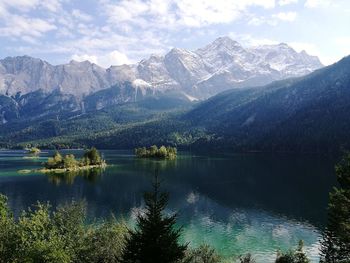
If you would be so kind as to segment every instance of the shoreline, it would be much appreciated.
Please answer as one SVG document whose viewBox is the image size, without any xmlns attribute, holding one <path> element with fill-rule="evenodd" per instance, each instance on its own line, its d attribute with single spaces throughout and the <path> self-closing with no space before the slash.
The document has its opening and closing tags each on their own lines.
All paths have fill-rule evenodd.
<svg viewBox="0 0 350 263">
<path fill-rule="evenodd" d="M 102 163 L 104 164 L 96 165 L 88 165 L 79 167 L 69 168 L 63 168 L 49 169 L 45 168 L 30 170 L 22 170 L 16 171 L 19 173 L 29 173 L 33 172 L 48 173 L 59 173 L 72 172 L 76 172 L 93 169 L 98 168 L 105 168 L 107 167 L 107 163 Z"/>
</svg>

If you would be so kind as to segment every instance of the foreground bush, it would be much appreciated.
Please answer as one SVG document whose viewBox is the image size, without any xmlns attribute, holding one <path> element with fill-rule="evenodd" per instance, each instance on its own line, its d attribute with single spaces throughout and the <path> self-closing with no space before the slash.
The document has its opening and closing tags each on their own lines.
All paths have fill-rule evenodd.
<svg viewBox="0 0 350 263">
<path fill-rule="evenodd" d="M 321 262 L 330 263 L 349 263 L 350 261 L 350 153 L 347 153 L 335 168 L 337 178 L 338 186 L 332 190 L 329 197 L 328 214 L 328 220 L 326 228 L 323 234 L 323 239 L 321 243 Z"/>
<path fill-rule="evenodd" d="M 220 263 L 222 259 L 218 253 L 214 249 L 207 245 L 201 245 L 201 246 L 195 249 L 189 249 L 186 254 L 185 258 L 182 262 L 195 263 Z"/>
<path fill-rule="evenodd" d="M 127 234 L 126 227 L 122 224 L 113 219 L 96 224 L 87 224 L 86 219 L 86 207 L 84 203 L 73 203 L 59 207 L 53 210 L 49 204 L 44 204 L 38 203 L 33 210 L 31 209 L 22 212 L 18 219 L 14 218 L 7 204 L 7 198 L 0 194 L 0 263 L 24 262 L 33 263 L 50 262 L 54 263 L 107 262 L 105 263 L 119 262 L 124 246 L 124 241 Z"/>
<path fill-rule="evenodd" d="M 278 263 L 309 263 L 310 261 L 307 257 L 303 250 L 303 241 L 300 241 L 296 250 L 289 250 L 288 252 L 284 253 L 278 253 L 277 258 L 275 262 Z"/>
</svg>

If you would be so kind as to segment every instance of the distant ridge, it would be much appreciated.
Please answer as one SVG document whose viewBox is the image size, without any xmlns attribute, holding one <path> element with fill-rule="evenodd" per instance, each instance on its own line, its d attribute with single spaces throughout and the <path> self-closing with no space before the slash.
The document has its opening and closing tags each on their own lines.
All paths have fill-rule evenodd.
<svg viewBox="0 0 350 263">
<path fill-rule="evenodd" d="M 10 57 L 0 60 L 0 94 L 11 96 L 19 94 L 23 95 L 40 90 L 46 93 L 50 93 L 59 88 L 63 94 L 69 94 L 79 98 L 126 81 L 142 83 L 157 91 L 165 92 L 171 90 L 179 91 L 200 99 L 207 98 L 229 88 L 256 85 L 263 85 L 275 80 L 291 77 L 305 75 L 322 66 L 318 58 L 302 52 L 298 53 L 286 44 L 258 46 L 259 47 L 246 48 L 228 37 L 221 37 L 206 46 L 193 51 L 189 51 L 184 49 L 174 48 L 168 52 L 165 56 L 155 55 L 136 64 L 116 66 L 105 69 L 88 61 L 78 62 L 73 60 L 67 64 L 54 66 L 43 60 L 26 56 Z"/>
</svg>

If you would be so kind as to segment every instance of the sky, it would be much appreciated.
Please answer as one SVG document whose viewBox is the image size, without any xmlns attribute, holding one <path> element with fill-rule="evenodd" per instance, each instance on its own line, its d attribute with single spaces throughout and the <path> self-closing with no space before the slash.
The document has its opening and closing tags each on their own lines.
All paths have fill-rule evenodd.
<svg viewBox="0 0 350 263">
<path fill-rule="evenodd" d="M 0 0 L 0 57 L 27 55 L 43 59 L 55 65 L 69 62 L 73 59 L 79 61 L 88 60 L 101 66 L 106 67 L 137 62 L 154 54 L 164 54 L 174 47 L 194 50 L 207 44 L 221 36 L 228 36 L 237 41 L 244 47 L 267 44 L 286 43 L 298 51 L 304 50 L 311 55 L 318 55 L 324 65 L 329 65 L 350 54 L 350 0 L 142 0 Z"/>
</svg>

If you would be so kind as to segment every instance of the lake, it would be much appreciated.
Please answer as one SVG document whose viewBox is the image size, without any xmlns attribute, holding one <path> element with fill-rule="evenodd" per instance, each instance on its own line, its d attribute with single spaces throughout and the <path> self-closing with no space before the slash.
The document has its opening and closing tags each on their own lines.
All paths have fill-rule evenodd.
<svg viewBox="0 0 350 263">
<path fill-rule="evenodd" d="M 0 151 L 0 193 L 8 195 L 10 205 L 17 214 L 38 200 L 44 202 L 48 201 L 54 206 L 68 201 L 85 199 L 88 205 L 88 214 L 90 218 L 107 217 L 114 214 L 133 224 L 136 214 L 143 206 L 142 194 L 150 188 L 154 172 L 157 168 L 164 189 L 170 193 L 169 212 L 177 211 L 179 215 L 179 225 L 183 225 L 182 240 L 195 247 L 203 243 L 210 244 L 226 257 L 231 257 L 250 252 L 254 255 L 256 262 L 273 262 L 278 249 L 284 250 L 296 245 L 300 239 L 304 240 L 306 250 L 313 262 L 318 262 L 318 251 L 320 232 L 325 223 L 328 194 L 335 182 L 334 169 L 335 161 L 326 157 L 310 155 L 301 156 L 286 154 L 225 154 L 213 156 L 180 153 L 176 160 L 161 161 L 135 158 L 131 151 L 101 151 L 110 166 L 100 173 L 88 173 L 78 176 L 70 174 L 55 176 L 37 173 L 21 174 L 17 170 L 38 168 L 53 152 L 43 152 L 38 159 L 24 159 L 25 151 Z M 77 156 L 82 156 L 82 151 L 75 150 L 62 153 L 73 153 Z"/>
</svg>

